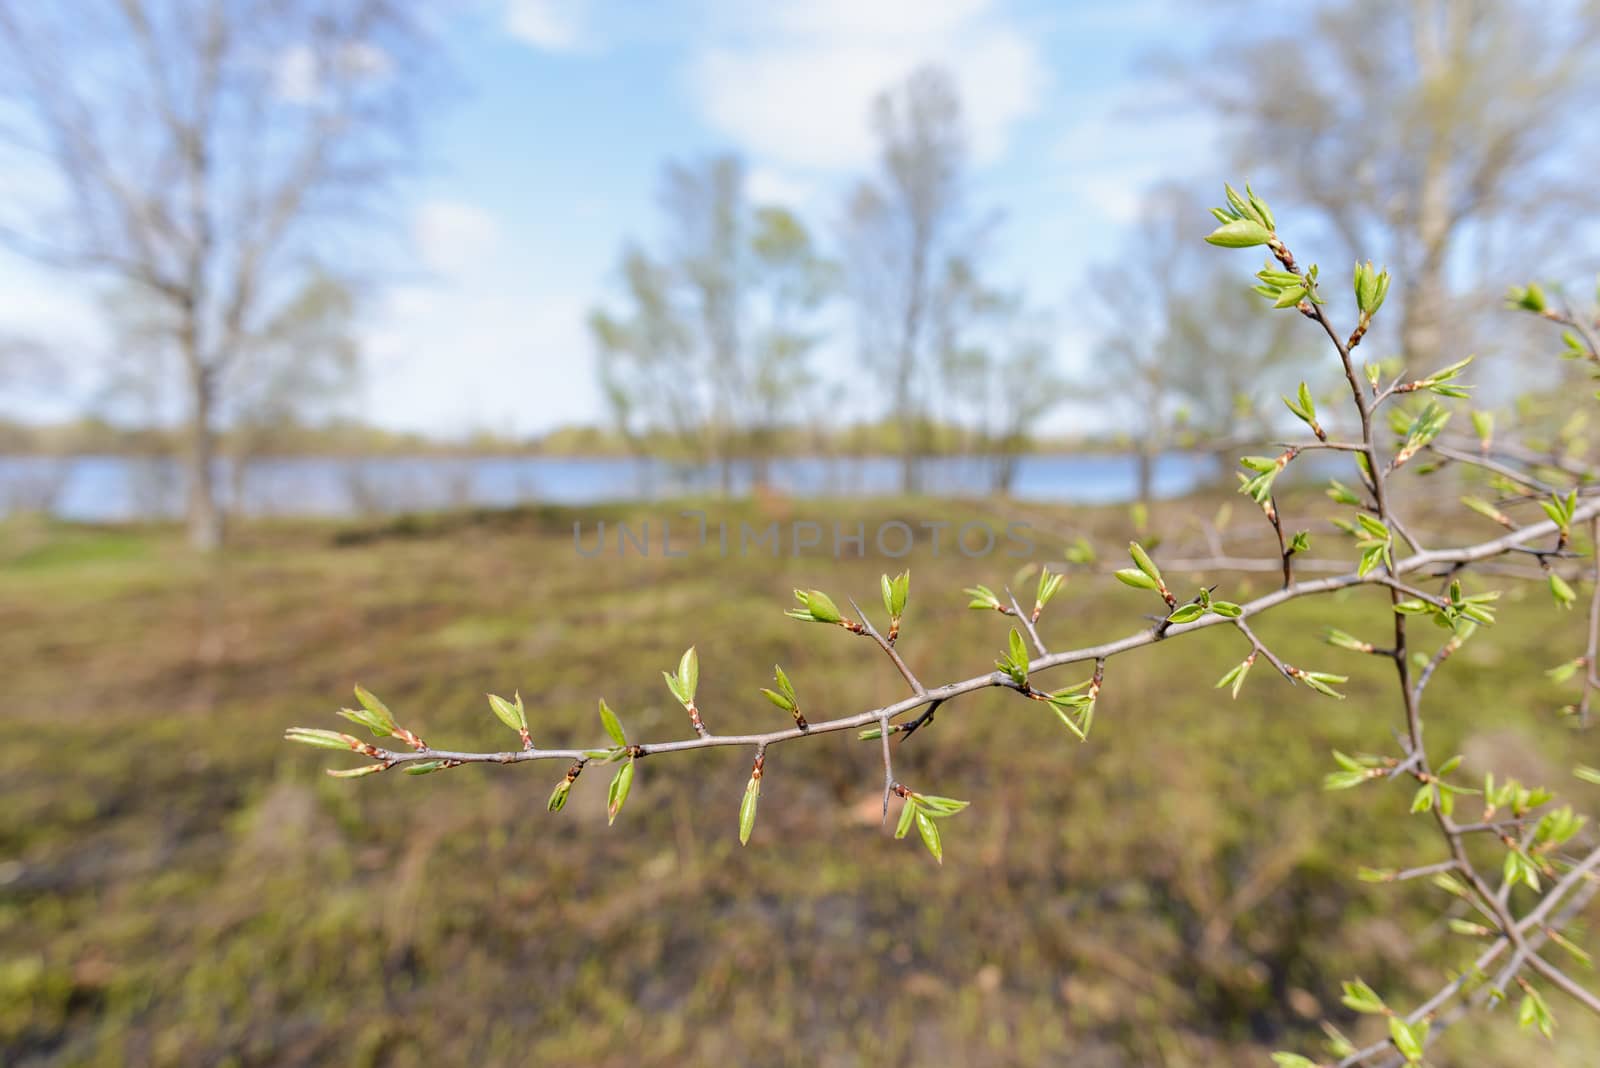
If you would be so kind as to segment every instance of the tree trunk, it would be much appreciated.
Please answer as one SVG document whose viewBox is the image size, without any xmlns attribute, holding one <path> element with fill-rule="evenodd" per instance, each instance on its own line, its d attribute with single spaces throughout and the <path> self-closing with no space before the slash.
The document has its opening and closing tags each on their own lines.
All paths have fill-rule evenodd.
<svg viewBox="0 0 1600 1068">
<path fill-rule="evenodd" d="M 1148 507 L 1152 501 L 1153 493 L 1153 474 L 1155 451 L 1153 443 L 1146 437 L 1140 440 L 1136 456 L 1137 460 L 1136 487 L 1136 501 Z"/>
<path fill-rule="evenodd" d="M 918 464 L 919 453 L 916 429 L 912 420 L 901 419 L 901 492 L 906 495 L 917 495 L 920 491 L 920 484 Z"/>
<path fill-rule="evenodd" d="M 996 495 L 1006 498 L 1012 497 L 1020 458 L 1020 453 L 1008 447 L 996 458 L 992 483 L 992 492 Z"/>
<path fill-rule="evenodd" d="M 187 490 L 187 537 L 192 548 L 207 552 L 220 548 L 223 538 L 223 516 L 218 502 L 214 463 L 216 455 L 216 438 L 214 424 L 214 380 L 209 370 L 191 365 L 190 379 L 191 403 L 190 421 L 185 459 Z"/>
</svg>

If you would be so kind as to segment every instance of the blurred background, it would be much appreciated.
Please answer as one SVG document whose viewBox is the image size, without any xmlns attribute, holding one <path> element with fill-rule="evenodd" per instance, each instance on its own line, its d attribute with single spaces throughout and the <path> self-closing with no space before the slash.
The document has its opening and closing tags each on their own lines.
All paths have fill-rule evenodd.
<svg viewBox="0 0 1600 1068">
<path fill-rule="evenodd" d="M 1504 310 L 1506 287 L 1540 278 L 1588 303 L 1600 263 L 1600 3 L 1337 0 L 1319 5 L 953 1 L 775 4 L 585 0 L 0 0 L 0 833 L 0 1062 L 20 1064 L 1234 1064 L 1316 1041 L 1323 1016 L 1368 1034 L 1336 1000 L 1341 977 L 1425 994 L 1469 956 L 1429 887 L 1370 886 L 1355 869 L 1432 860 L 1399 795 L 1321 795 L 1328 750 L 1381 747 L 1397 713 L 1374 665 L 1351 664 L 1350 700 L 1316 705 L 1263 677 L 1225 705 L 1211 687 L 1240 651 L 1213 632 L 1114 662 L 1089 744 L 996 694 L 951 708 L 899 752 L 902 781 L 976 802 L 948 831 L 944 867 L 879 827 L 878 749 L 845 735 L 773 750 L 751 845 L 734 837 L 749 754 L 716 752 L 643 764 L 628 810 L 607 830 L 599 775 L 581 780 L 565 813 L 544 813 L 554 765 L 337 782 L 278 740 L 287 725 L 325 726 L 359 681 L 436 745 L 503 746 L 481 694 L 522 691 L 540 744 L 593 744 L 597 696 L 645 740 L 687 730 L 657 673 L 697 644 L 705 715 L 718 732 L 781 726 L 754 694 L 780 661 L 821 718 L 894 700 L 898 677 L 863 644 L 782 618 L 795 585 L 871 599 L 881 572 L 914 571 L 903 653 L 926 682 L 990 671 L 1006 628 L 965 608 L 964 585 L 1021 583 L 1082 539 L 1109 555 L 1135 535 L 1176 559 L 1274 552 L 1270 528 L 1232 490 L 1235 456 L 1285 428 L 1278 397 L 1303 381 L 1334 405 L 1343 377 L 1314 330 L 1249 293 L 1247 259 L 1203 245 L 1224 180 L 1253 183 L 1301 262 L 1319 262 L 1334 294 L 1357 258 L 1388 266 L 1396 281 L 1363 353 L 1425 371 L 1476 353 L 1474 406 L 1577 454 L 1587 430 L 1569 404 L 1593 390 L 1557 358 L 1560 337 Z M 1581 647 L 1581 620 L 1553 623 L 1538 589 L 1432 684 L 1432 729 L 1482 769 L 1558 784 L 1600 749 L 1555 721 L 1563 690 L 1539 671 Z M 1498 1013 L 1452 1028 L 1440 1064 L 1589 1064 L 1600 1030 L 1571 1011 L 1554 1049 Z M 1133 632 L 1147 607 L 1079 554 L 1045 638 L 1066 648 Z M 1387 602 L 1361 591 L 1263 623 L 1290 661 L 1329 660 L 1318 626 L 1358 628 Z M 934 524 L 1026 525 L 1033 551 L 965 553 L 923 537 Z M 1310 465 L 1282 501 L 1330 557 L 1342 555 Z M 1417 528 L 1460 539 L 1446 514 L 1464 475 L 1408 485 Z M 741 551 L 738 531 L 775 525 L 778 550 Z M 872 537 L 897 521 L 918 532 L 907 556 Z M 861 528 L 864 547 L 836 553 L 832 531 Z M 1240 601 L 1271 575 L 1223 578 Z M 825 532 L 809 549 L 788 540 L 797 522 Z"/>
</svg>

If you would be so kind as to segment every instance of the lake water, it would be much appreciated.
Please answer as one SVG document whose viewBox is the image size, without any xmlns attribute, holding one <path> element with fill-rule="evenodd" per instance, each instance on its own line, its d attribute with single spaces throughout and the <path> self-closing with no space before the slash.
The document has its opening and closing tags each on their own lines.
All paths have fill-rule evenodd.
<svg viewBox="0 0 1600 1068">
<path fill-rule="evenodd" d="M 716 492 L 718 471 L 630 458 L 518 457 L 273 458 L 250 463 L 237 487 L 227 464 L 219 465 L 220 482 L 230 509 L 258 516 L 310 515 L 340 517 L 472 506 L 500 507 L 528 503 L 585 504 Z M 183 508 L 184 480 L 180 466 L 171 460 L 120 456 L 0 456 L 0 514 L 31 509 L 78 521 L 112 521 L 178 516 Z M 1076 503 L 1115 503 L 1133 499 L 1136 487 L 1136 458 L 1132 455 L 1028 455 L 1020 458 L 1013 491 L 1018 498 Z M 893 494 L 899 486 L 900 462 L 891 456 L 799 457 L 773 461 L 769 482 L 773 490 L 796 498 Z M 924 492 L 941 496 L 983 496 L 991 490 L 992 459 L 975 457 L 933 457 L 922 462 Z M 1157 459 L 1153 486 L 1158 496 L 1179 496 L 1218 476 L 1218 465 L 1210 455 L 1171 452 Z M 748 494 L 753 480 L 749 464 L 734 467 L 734 493 Z"/>
</svg>

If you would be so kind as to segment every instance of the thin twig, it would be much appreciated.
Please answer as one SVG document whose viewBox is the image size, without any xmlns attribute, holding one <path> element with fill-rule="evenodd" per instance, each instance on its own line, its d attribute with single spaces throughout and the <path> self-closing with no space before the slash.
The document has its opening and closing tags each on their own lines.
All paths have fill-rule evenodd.
<svg viewBox="0 0 1600 1068">
<path fill-rule="evenodd" d="M 1036 650 L 1041 656 L 1048 655 L 1048 650 L 1042 641 L 1030 616 L 1022 611 L 1015 596 L 1007 586 L 1005 591 L 1015 615 L 1023 624 Z"/>
</svg>

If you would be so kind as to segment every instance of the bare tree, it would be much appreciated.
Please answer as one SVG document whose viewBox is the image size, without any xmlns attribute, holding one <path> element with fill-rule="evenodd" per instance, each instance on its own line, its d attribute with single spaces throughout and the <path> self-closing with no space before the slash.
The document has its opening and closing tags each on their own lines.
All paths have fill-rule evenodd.
<svg viewBox="0 0 1600 1068">
<path fill-rule="evenodd" d="M 880 148 L 877 175 L 860 183 L 848 200 L 844 230 L 845 263 L 863 360 L 882 380 L 900 441 L 903 492 L 918 491 L 918 458 L 927 451 L 928 407 L 927 385 L 935 356 L 930 317 L 934 290 L 948 269 L 948 261 L 974 238 L 965 220 L 966 139 L 958 94 L 950 75 L 937 67 L 923 67 L 874 102 L 872 117 Z"/>
<path fill-rule="evenodd" d="M 1051 325 L 1036 311 L 1029 307 L 1023 294 L 1002 291 L 981 280 L 969 258 L 955 255 L 947 262 L 932 311 L 932 331 L 941 407 L 929 409 L 955 438 L 952 443 L 963 455 L 983 454 L 990 462 L 990 489 L 1003 496 L 1012 493 L 1021 456 L 1032 447 L 1034 430 L 1040 420 L 1068 397 L 1067 383 L 1056 367 Z"/>
<path fill-rule="evenodd" d="M 819 338 L 812 318 L 830 289 L 832 273 L 800 219 L 787 209 L 751 206 L 745 194 L 743 163 L 735 156 L 713 156 L 691 164 L 667 164 L 661 201 L 669 227 L 663 252 L 656 256 L 633 244 L 624 251 L 622 267 L 627 313 L 593 312 L 589 322 L 599 355 L 601 383 L 620 430 L 638 447 L 650 433 L 668 432 L 688 459 L 716 463 L 723 493 L 731 491 L 733 462 L 743 452 L 757 460 L 757 476 L 764 478 L 777 434 L 812 381 L 806 361 Z"/>
<path fill-rule="evenodd" d="M 344 263 L 350 254 L 326 245 L 331 231 L 357 217 L 406 155 L 414 78 L 401 76 L 422 61 L 423 33 L 399 0 L 100 0 L 64 5 L 0 1 L 0 90 L 15 121 L 4 130 L 14 166 L 54 179 L 49 200 L 11 207 L 0 232 L 13 247 L 54 265 L 75 268 L 141 291 L 164 308 L 165 344 L 180 357 L 186 403 L 189 534 L 194 546 L 213 549 L 223 537 L 214 470 L 219 422 L 231 377 L 289 302 L 296 300 L 319 259 Z"/>
<path fill-rule="evenodd" d="M 988 409 L 985 436 L 993 461 L 992 490 L 999 495 L 1013 494 L 1020 459 L 1033 447 L 1035 430 L 1040 420 L 1070 397 L 1070 385 L 1057 369 L 1051 329 L 1036 316 L 1019 310 L 1005 326 L 993 364 L 992 378 L 995 386 Z"/>
<path fill-rule="evenodd" d="M 822 337 L 815 324 L 815 314 L 834 289 L 835 266 L 819 255 L 809 231 L 792 211 L 779 207 L 766 207 L 756 210 L 750 240 L 753 285 L 746 406 L 751 420 L 746 442 L 755 464 L 755 480 L 758 486 L 769 482 L 771 461 L 778 449 L 778 432 L 796 416 L 800 403 L 819 383 L 810 365 L 810 356 Z"/>
<path fill-rule="evenodd" d="M 1481 299 L 1460 305 L 1453 295 L 1486 286 L 1498 292 L 1569 239 L 1571 225 L 1596 206 L 1595 163 L 1600 160 L 1600 140 L 1591 117 L 1600 98 L 1600 8 L 1590 0 L 1549 4 L 1506 0 L 1348 0 L 1316 7 L 1305 23 L 1253 38 L 1250 19 L 1229 19 L 1220 61 L 1198 75 L 1221 112 L 1233 121 L 1235 155 L 1261 187 L 1316 208 L 1334 229 L 1348 257 L 1374 258 L 1396 269 L 1400 346 L 1408 359 L 1431 365 L 1468 333 L 1466 318 Z"/>
<path fill-rule="evenodd" d="M 742 315 L 748 216 L 744 190 L 744 165 L 736 156 L 718 156 L 690 164 L 668 162 L 665 171 L 661 200 L 670 229 L 668 262 L 679 301 L 686 308 L 705 372 L 707 432 L 718 465 L 720 486 L 724 496 L 731 491 L 738 403 L 749 385 L 742 359 Z"/>
<path fill-rule="evenodd" d="M 235 510 L 245 507 L 248 470 L 261 456 L 290 444 L 294 433 L 318 419 L 333 416 L 357 388 L 360 368 L 360 347 L 355 335 L 356 296 L 349 284 L 328 274 L 309 275 L 298 296 L 284 305 L 259 333 L 249 359 L 242 362 L 227 413 L 227 443 L 234 486 L 231 497 Z"/>
<path fill-rule="evenodd" d="M 646 455 L 652 437 L 665 434 L 688 460 L 699 462 L 707 458 L 707 415 L 691 332 L 672 305 L 670 271 L 639 246 L 631 245 L 622 252 L 619 269 L 627 312 L 620 315 L 598 307 L 589 314 L 589 327 L 597 355 L 598 377 L 615 425 L 637 457 Z"/>
</svg>

